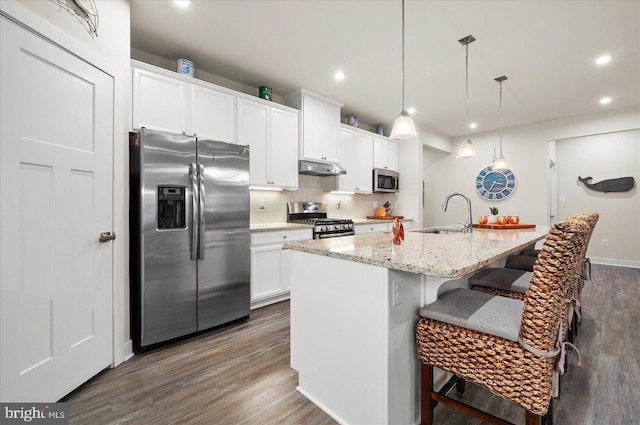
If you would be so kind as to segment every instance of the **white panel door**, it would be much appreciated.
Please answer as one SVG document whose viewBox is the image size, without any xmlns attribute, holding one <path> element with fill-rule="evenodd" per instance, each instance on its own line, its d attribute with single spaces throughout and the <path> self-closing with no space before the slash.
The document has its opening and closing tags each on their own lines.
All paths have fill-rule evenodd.
<svg viewBox="0 0 640 425">
<path fill-rule="evenodd" d="M 379 168 L 397 171 L 397 143 L 390 140 L 377 137 L 374 137 L 374 149 L 373 158 L 374 168 Z"/>
<path fill-rule="evenodd" d="M 341 136 L 340 149 L 340 157 L 339 159 L 340 165 L 346 169 L 347 173 L 339 176 L 338 178 L 340 191 L 355 191 L 355 175 L 354 168 L 355 170 L 354 157 L 354 145 L 356 136 L 355 132 L 344 129 L 340 129 Z"/>
<path fill-rule="evenodd" d="M 55 402 L 112 363 L 113 342 L 112 321 L 112 271 L 113 243 L 98 243 L 99 232 L 112 231 L 113 179 L 113 79 L 74 55 L 2 18 L 0 25 L 1 60 L 0 77 L 1 104 L 0 185 L 2 203 L 0 207 L 0 339 L 1 359 L 0 399 L 4 402 L 32 401 Z"/>
<path fill-rule="evenodd" d="M 182 81 L 144 70 L 132 68 L 132 129 L 139 129 L 144 127 L 178 133 L 189 132 L 191 124 L 188 119 L 189 118 L 188 103 L 190 84 Z"/>
<path fill-rule="evenodd" d="M 355 191 L 361 193 L 372 193 L 372 179 L 373 157 L 373 137 L 359 133 L 355 135 L 354 144 L 354 151 L 353 155 L 354 161 L 354 165 L 353 170 Z"/>
<path fill-rule="evenodd" d="M 273 108 L 271 108 L 271 128 L 270 141 L 268 150 L 270 179 L 275 185 L 280 187 L 298 189 L 298 114 Z"/>
<path fill-rule="evenodd" d="M 228 94 L 196 85 L 192 85 L 192 96 L 191 119 L 192 121 L 191 132 L 199 137 L 219 141 L 230 143 L 236 143 L 235 126 L 235 105 L 236 97 Z"/>
<path fill-rule="evenodd" d="M 238 129 L 237 136 L 238 144 L 243 145 L 249 145 L 250 149 L 250 184 L 264 186 L 273 184 L 269 177 L 267 157 L 269 126 L 269 107 L 246 99 L 237 99 L 237 111 Z"/>
<path fill-rule="evenodd" d="M 268 245 L 251 247 L 251 302 L 281 294 L 287 290 L 283 286 L 283 271 L 282 250 L 283 244 Z"/>
<path fill-rule="evenodd" d="M 307 159 L 334 162 L 338 162 L 340 150 L 340 108 L 336 106 L 310 96 L 303 96 L 303 158 Z"/>
</svg>

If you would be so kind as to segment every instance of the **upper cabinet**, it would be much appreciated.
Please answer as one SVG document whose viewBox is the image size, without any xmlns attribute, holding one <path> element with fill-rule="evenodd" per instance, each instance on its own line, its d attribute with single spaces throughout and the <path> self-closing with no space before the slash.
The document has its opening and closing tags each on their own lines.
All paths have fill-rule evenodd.
<svg viewBox="0 0 640 425">
<path fill-rule="evenodd" d="M 144 68 L 132 67 L 132 118 L 131 129 L 138 129 L 144 126 L 160 130 L 188 134 L 192 134 L 209 139 L 231 143 L 236 143 L 235 126 L 235 107 L 236 97 L 231 90 L 220 88 L 214 85 L 196 80 L 192 83 L 184 80 L 191 78 L 176 74 L 163 70 L 151 71 L 148 65 L 141 64 Z"/>
<path fill-rule="evenodd" d="M 301 89 L 285 97 L 285 101 L 288 105 L 300 110 L 300 143 L 299 154 L 301 159 L 338 163 L 340 152 L 340 111 L 342 104 L 305 90 Z"/>
<path fill-rule="evenodd" d="M 250 184 L 254 187 L 279 187 L 291 189 L 297 189 L 298 185 L 297 160 L 298 138 L 298 113 L 292 109 L 267 105 L 265 101 L 259 101 L 237 98 L 237 139 L 239 144 L 249 145 L 251 154 L 250 169 Z"/>
<path fill-rule="evenodd" d="M 235 124 L 235 117 L 234 112 L 235 108 L 236 96 L 193 84 L 191 94 L 192 94 L 191 105 L 191 119 L 192 121 L 191 132 L 201 137 L 223 142 L 232 143 L 236 143 Z"/>
<path fill-rule="evenodd" d="M 397 143 L 385 137 L 376 136 L 374 137 L 373 160 L 373 168 L 379 168 L 397 171 Z"/>
<path fill-rule="evenodd" d="M 132 129 L 138 129 L 142 126 L 170 132 L 187 133 L 187 119 L 189 112 L 188 100 L 190 96 L 191 85 L 183 81 L 145 70 L 133 68 L 132 81 Z"/>
<path fill-rule="evenodd" d="M 284 105 L 268 101 L 136 61 L 132 61 L 132 129 L 146 127 L 176 133 L 192 134 L 204 138 L 250 146 L 250 184 L 255 188 L 275 188 L 298 189 L 299 111 Z M 335 121 L 339 123 L 339 106 Z"/>
<path fill-rule="evenodd" d="M 357 130 L 345 125 L 341 125 L 340 132 L 340 154 L 339 159 L 340 165 L 346 169 L 347 173 L 336 177 L 324 179 L 324 187 L 326 191 L 333 191 L 350 192 L 368 194 L 372 193 L 373 144 L 373 134 L 362 130 Z"/>
</svg>

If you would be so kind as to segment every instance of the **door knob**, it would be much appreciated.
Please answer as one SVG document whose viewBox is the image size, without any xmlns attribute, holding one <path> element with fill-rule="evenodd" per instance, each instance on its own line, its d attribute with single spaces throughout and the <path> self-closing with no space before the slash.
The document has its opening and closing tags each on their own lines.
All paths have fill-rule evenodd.
<svg viewBox="0 0 640 425">
<path fill-rule="evenodd" d="M 109 241 L 112 240 L 116 239 L 116 234 L 111 232 L 101 232 L 100 234 L 99 241 L 100 243 L 104 243 Z"/>
</svg>

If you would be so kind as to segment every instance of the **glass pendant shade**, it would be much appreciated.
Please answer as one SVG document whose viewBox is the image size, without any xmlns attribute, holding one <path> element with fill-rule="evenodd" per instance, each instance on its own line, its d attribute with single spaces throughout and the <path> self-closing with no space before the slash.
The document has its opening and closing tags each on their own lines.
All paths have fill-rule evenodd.
<svg viewBox="0 0 640 425">
<path fill-rule="evenodd" d="M 396 139 L 400 139 L 402 140 L 411 138 L 416 136 L 417 134 L 413 121 L 409 114 L 403 110 L 394 122 L 392 130 L 389 138 Z"/>
<path fill-rule="evenodd" d="M 458 152 L 456 156 L 457 159 L 466 158 L 473 158 L 477 157 L 477 153 L 475 147 L 471 141 L 472 140 L 466 139 L 460 146 Z"/>
<path fill-rule="evenodd" d="M 468 73 L 469 66 L 468 53 L 468 45 L 476 40 L 473 35 L 469 35 L 457 41 L 461 44 L 465 46 L 465 98 L 466 96 L 465 102 L 466 106 L 465 110 L 466 130 L 466 136 L 464 141 L 459 148 L 456 158 L 458 159 L 473 158 L 477 157 L 477 153 L 475 147 L 470 139 L 468 134 L 469 124 L 469 104 Z"/>
<path fill-rule="evenodd" d="M 496 156 L 494 148 L 494 155 L 492 168 L 495 170 L 501 170 L 507 168 L 507 163 L 505 157 L 503 156 L 502 149 L 503 122 L 502 119 L 502 82 L 509 78 L 505 76 L 501 76 L 494 79 L 495 81 L 499 82 L 500 88 L 499 102 L 500 108 L 500 138 L 499 147 L 500 145 L 499 155 Z"/>
<path fill-rule="evenodd" d="M 402 110 L 400 114 L 394 122 L 391 133 L 389 137 L 393 139 L 398 139 L 402 140 L 409 139 L 417 135 L 416 129 L 412 119 L 405 109 L 405 72 L 404 33 L 404 0 L 402 2 Z"/>
<path fill-rule="evenodd" d="M 506 160 L 503 155 L 498 155 L 494 160 L 492 167 L 495 170 L 500 170 L 508 168 Z"/>
</svg>

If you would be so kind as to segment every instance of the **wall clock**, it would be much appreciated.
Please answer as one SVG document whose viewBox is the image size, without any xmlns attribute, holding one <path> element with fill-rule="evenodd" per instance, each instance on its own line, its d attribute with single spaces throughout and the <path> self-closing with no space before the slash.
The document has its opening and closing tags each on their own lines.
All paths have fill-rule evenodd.
<svg viewBox="0 0 640 425">
<path fill-rule="evenodd" d="M 480 196 L 490 201 L 497 201 L 505 199 L 512 194 L 516 186 L 516 178 L 514 173 L 510 169 L 494 170 L 490 165 L 479 172 L 476 178 L 476 190 Z"/>
</svg>

